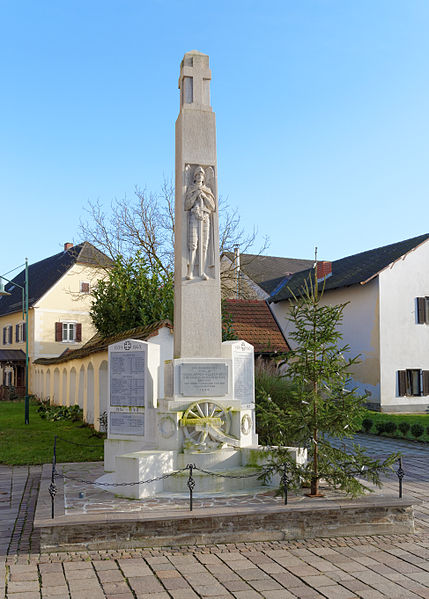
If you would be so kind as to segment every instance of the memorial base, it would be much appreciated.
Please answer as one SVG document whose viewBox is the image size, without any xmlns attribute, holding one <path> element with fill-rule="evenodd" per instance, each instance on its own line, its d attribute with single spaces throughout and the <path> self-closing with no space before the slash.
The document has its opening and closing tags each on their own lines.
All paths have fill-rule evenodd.
<svg viewBox="0 0 429 599">
<path fill-rule="evenodd" d="M 174 495 L 181 494 L 188 495 L 189 468 L 180 472 L 162 479 L 147 483 L 143 482 L 181 470 L 189 464 L 197 465 L 192 474 L 195 483 L 194 494 L 227 494 L 246 491 L 250 493 L 261 491 L 265 488 L 278 487 L 280 478 L 276 475 L 266 484 L 256 476 L 269 458 L 268 449 L 260 446 L 241 448 L 227 448 L 209 452 L 187 451 L 182 452 L 162 450 L 135 451 L 115 457 L 115 472 L 101 477 L 97 482 L 112 485 L 103 487 L 116 495 L 133 499 L 140 499 L 167 493 Z M 305 462 L 306 451 L 291 447 L 287 448 L 299 464 Z M 140 483 L 127 485 L 123 483 Z M 198 468 L 207 471 L 202 473 Z"/>
</svg>

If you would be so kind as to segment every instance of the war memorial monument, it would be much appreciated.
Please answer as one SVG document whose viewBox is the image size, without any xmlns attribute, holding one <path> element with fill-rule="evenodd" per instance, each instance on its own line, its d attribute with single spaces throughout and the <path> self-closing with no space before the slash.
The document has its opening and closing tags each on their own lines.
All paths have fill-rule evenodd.
<svg viewBox="0 0 429 599">
<path fill-rule="evenodd" d="M 89 482 L 72 475 L 65 464 L 65 481 L 59 474 L 58 507 L 54 517 L 54 494 L 49 493 L 53 483 L 51 465 L 44 465 L 34 525 L 40 535 L 41 551 L 121 547 L 196 544 L 305 538 L 320 536 L 414 533 L 413 501 L 382 494 L 352 500 L 337 494 L 316 500 L 297 494 L 288 505 L 283 505 L 269 493 L 270 499 L 257 493 L 268 489 L 257 478 L 267 457 L 266 448 L 259 446 L 255 428 L 254 358 L 252 346 L 242 340 L 221 342 L 221 325 L 218 206 L 215 117 L 210 105 L 210 73 L 208 56 L 192 50 L 183 57 L 179 78 L 180 110 L 176 125 L 175 287 L 174 352 L 150 339 L 146 342 L 128 338 L 109 346 L 109 391 L 108 436 L 105 442 L 104 474 Z M 89 508 L 79 508 L 76 490 L 65 488 L 72 482 L 98 487 L 95 513 L 91 510 L 92 493 L 80 492 Z M 194 465 L 194 491 L 201 504 L 193 513 L 181 501 L 186 496 L 190 464 Z M 146 510 L 146 502 L 127 500 L 153 497 L 159 511 Z M 306 453 L 298 448 L 288 448 L 296 460 L 305 461 Z M 244 495 L 234 505 L 224 506 L 237 494 Z M 114 499 L 127 504 L 114 507 L 111 493 L 120 496 Z M 170 502 L 179 498 L 179 505 L 173 510 Z M 277 486 L 280 480 L 274 478 L 270 484 Z M 202 506 L 208 497 L 210 505 Z"/>
<path fill-rule="evenodd" d="M 216 142 L 215 115 L 210 104 L 210 85 L 211 75 L 208 56 L 197 51 L 186 53 L 181 63 L 179 83 L 180 110 L 176 125 L 175 208 L 175 270 L 174 357 L 161 363 L 159 347 L 155 344 L 130 339 L 112 345 L 109 349 L 109 394 L 108 437 L 105 444 L 105 471 L 113 473 L 102 478 L 117 483 L 149 479 L 182 468 L 188 463 L 224 473 L 248 472 L 263 459 L 263 448 L 259 447 L 255 429 L 254 356 L 253 347 L 243 340 L 222 342 Z M 177 477 L 127 488 L 120 492 L 129 497 L 140 498 L 166 491 L 186 491 L 182 479 Z M 214 478 L 197 474 L 196 491 L 229 491 L 251 485 L 255 488 L 255 480 Z M 158 391 L 162 387 L 164 391 L 162 398 Z"/>
</svg>

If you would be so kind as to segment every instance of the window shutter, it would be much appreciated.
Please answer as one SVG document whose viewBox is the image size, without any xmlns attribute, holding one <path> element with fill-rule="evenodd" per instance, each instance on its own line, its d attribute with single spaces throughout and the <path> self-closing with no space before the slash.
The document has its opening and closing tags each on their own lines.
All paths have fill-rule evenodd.
<svg viewBox="0 0 429 599">
<path fill-rule="evenodd" d="M 62 323 L 60 322 L 56 322 L 55 325 L 55 341 L 62 341 Z"/>
<path fill-rule="evenodd" d="M 23 323 L 22 328 L 22 341 L 26 342 L 27 333 L 26 328 L 26 323 Z"/>
<path fill-rule="evenodd" d="M 402 371 L 398 371 L 398 395 L 401 396 L 405 396 L 406 394 L 406 372 L 407 371 L 403 370 Z"/>
<path fill-rule="evenodd" d="M 18 342 L 19 342 L 19 324 L 16 324 L 15 327 L 15 341 Z"/>
<path fill-rule="evenodd" d="M 423 389 L 423 395 L 429 395 L 429 371 L 425 370 L 422 371 Z"/>
<path fill-rule="evenodd" d="M 4 327 L 3 330 L 3 345 L 7 344 L 6 343 L 6 327 Z"/>
<path fill-rule="evenodd" d="M 12 328 L 14 328 L 10 325 L 9 327 L 8 334 L 9 339 L 8 342 L 10 344 L 12 344 Z"/>
<path fill-rule="evenodd" d="M 417 300 L 417 321 L 420 325 L 421 324 L 425 323 L 425 298 L 423 297 L 418 297 Z"/>
<path fill-rule="evenodd" d="M 82 325 L 81 323 L 77 323 L 76 326 L 76 339 L 75 337 L 76 342 L 81 342 L 82 338 Z"/>
</svg>

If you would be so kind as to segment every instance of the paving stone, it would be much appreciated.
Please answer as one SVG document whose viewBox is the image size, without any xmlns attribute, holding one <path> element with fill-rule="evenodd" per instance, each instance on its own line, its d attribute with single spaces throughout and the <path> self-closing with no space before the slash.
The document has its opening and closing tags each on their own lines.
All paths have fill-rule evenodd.
<svg viewBox="0 0 429 599">
<path fill-rule="evenodd" d="M 103 583 L 103 587 L 104 593 L 109 594 L 118 594 L 122 593 L 124 594 L 130 592 L 130 589 L 128 585 L 125 581 L 121 581 L 119 582 L 107 582 Z"/>
<path fill-rule="evenodd" d="M 155 576 L 151 576 L 135 577 L 129 577 L 128 582 L 131 589 L 137 592 L 149 594 L 147 593 L 160 592 L 165 590 Z"/>
</svg>

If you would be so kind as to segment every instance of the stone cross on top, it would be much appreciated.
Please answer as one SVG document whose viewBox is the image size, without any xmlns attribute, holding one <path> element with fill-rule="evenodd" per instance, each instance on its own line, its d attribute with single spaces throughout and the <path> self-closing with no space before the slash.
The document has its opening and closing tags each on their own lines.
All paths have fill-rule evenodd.
<svg viewBox="0 0 429 599">
<path fill-rule="evenodd" d="M 210 105 L 210 88 L 211 72 L 209 66 L 209 56 L 195 50 L 190 52 L 186 53 L 181 63 L 181 67 L 179 83 L 181 108 L 196 108 L 200 110 L 211 110 Z"/>
</svg>

